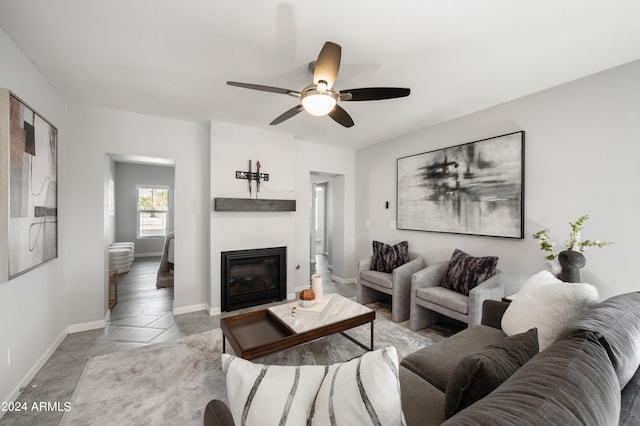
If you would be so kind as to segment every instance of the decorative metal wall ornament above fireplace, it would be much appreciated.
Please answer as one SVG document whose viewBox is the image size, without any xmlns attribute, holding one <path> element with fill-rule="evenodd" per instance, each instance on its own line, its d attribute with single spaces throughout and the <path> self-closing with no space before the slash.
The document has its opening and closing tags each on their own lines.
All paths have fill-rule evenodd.
<svg viewBox="0 0 640 426">
<path fill-rule="evenodd" d="M 222 311 L 230 311 L 246 307 L 282 300 L 286 298 L 286 271 L 287 251 L 286 247 L 268 248 L 221 252 L 221 277 Z"/>
</svg>

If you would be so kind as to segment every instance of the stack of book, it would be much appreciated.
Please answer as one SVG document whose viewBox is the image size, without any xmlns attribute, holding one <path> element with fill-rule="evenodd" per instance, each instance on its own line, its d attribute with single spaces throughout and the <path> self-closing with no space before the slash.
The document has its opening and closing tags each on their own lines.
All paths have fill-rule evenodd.
<svg viewBox="0 0 640 426">
<path fill-rule="evenodd" d="M 317 303 L 310 307 L 303 307 L 299 305 L 293 307 L 291 313 L 292 317 L 309 319 L 313 319 L 317 320 L 322 319 L 328 310 L 327 308 L 331 301 L 331 295 L 325 295 L 323 299 L 323 303 Z"/>
</svg>

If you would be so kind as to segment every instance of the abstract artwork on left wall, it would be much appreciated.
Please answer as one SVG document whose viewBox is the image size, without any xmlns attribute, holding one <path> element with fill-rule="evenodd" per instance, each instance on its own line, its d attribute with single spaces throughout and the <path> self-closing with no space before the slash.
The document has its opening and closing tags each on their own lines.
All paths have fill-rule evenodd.
<svg viewBox="0 0 640 426">
<path fill-rule="evenodd" d="M 5 281 L 16 277 L 57 257 L 57 129 L 35 111 L 6 89 L 0 89 L 0 197 L 4 207 L 0 215 L 3 237 L 0 252 L 0 280 Z"/>
</svg>

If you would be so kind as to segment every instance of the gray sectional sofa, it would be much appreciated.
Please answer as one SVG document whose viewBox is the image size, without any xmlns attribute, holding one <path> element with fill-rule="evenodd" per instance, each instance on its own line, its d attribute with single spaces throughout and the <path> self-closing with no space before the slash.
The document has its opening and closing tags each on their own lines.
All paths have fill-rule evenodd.
<svg viewBox="0 0 640 426">
<path fill-rule="evenodd" d="M 640 292 L 619 295 L 593 306 L 585 313 L 562 330 L 554 343 L 543 351 L 537 353 L 537 336 L 534 340 L 536 348 L 531 358 L 493 391 L 447 419 L 445 415 L 446 389 L 452 374 L 460 362 L 468 355 L 482 350 L 488 346 L 500 345 L 507 337 L 500 328 L 502 316 L 509 304 L 496 301 L 484 301 L 482 322 L 412 354 L 402 360 L 399 373 L 402 397 L 402 407 L 408 425 L 578 425 L 640 425 Z M 230 412 L 223 402 L 213 399 L 206 408 L 203 422 L 207 425 L 234 425 Z"/>
<path fill-rule="evenodd" d="M 501 318 L 508 305 L 502 302 L 485 301 L 482 324 L 468 328 L 444 340 L 411 354 L 402 361 L 400 371 L 403 410 L 408 425 L 614 425 L 640 425 L 640 293 L 629 293 L 613 297 L 592 307 L 578 319 L 569 324 L 550 347 L 534 356 L 491 393 L 448 419 L 445 416 L 445 398 L 448 381 L 459 362 L 469 354 L 500 341 L 506 337 L 500 328 Z"/>
</svg>

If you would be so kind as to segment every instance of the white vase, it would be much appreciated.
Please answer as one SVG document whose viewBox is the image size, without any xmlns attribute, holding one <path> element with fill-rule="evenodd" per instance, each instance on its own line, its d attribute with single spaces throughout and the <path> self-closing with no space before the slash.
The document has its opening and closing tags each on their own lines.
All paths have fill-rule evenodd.
<svg viewBox="0 0 640 426">
<path fill-rule="evenodd" d="M 313 274 L 311 277 L 311 287 L 314 293 L 315 293 L 316 299 L 315 298 L 316 303 L 323 303 L 323 292 L 322 275 L 320 274 Z"/>
</svg>

